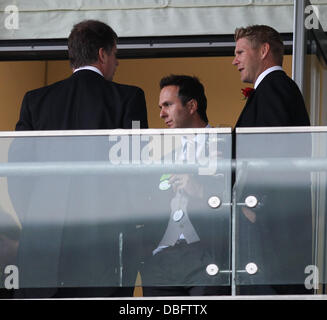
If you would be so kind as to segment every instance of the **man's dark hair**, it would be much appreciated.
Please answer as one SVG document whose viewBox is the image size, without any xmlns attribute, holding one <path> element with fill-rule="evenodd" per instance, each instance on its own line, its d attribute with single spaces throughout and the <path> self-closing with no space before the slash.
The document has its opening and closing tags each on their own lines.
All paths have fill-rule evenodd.
<svg viewBox="0 0 327 320">
<path fill-rule="evenodd" d="M 237 28 L 234 35 L 235 41 L 236 41 L 242 38 L 247 38 L 251 43 L 253 48 L 258 48 L 258 46 L 265 43 L 269 43 L 271 50 L 273 56 L 275 61 L 278 65 L 282 66 L 283 60 L 284 49 L 284 45 L 281 39 L 280 35 L 276 30 L 269 26 L 263 25 L 254 25 L 244 28 Z"/>
<path fill-rule="evenodd" d="M 111 27 L 104 23 L 99 21 L 93 20 L 86 20 L 74 25 L 74 26 L 68 38 L 68 48 L 69 58 L 71 66 L 75 69 L 80 67 L 94 63 L 98 60 L 98 52 L 100 48 L 104 48 L 109 55 L 117 40 L 117 35 Z"/>
<path fill-rule="evenodd" d="M 175 86 L 179 87 L 178 95 L 181 101 L 183 106 L 185 106 L 187 102 L 193 99 L 197 101 L 198 105 L 197 111 L 201 119 L 206 123 L 208 123 L 208 120 L 206 112 L 207 106 L 207 100 L 205 94 L 204 87 L 201 83 L 197 77 L 193 77 L 185 75 L 171 75 L 161 79 L 160 84 L 160 90 L 167 86 Z"/>
</svg>

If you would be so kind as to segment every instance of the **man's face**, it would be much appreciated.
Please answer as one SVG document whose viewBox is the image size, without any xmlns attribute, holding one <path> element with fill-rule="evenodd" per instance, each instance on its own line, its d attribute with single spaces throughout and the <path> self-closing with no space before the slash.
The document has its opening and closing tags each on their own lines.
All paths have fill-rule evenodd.
<svg viewBox="0 0 327 320">
<path fill-rule="evenodd" d="M 171 85 L 165 87 L 161 90 L 159 99 L 160 117 L 164 120 L 167 127 L 172 128 L 186 128 L 191 127 L 191 117 L 190 110 L 188 106 L 183 106 L 181 101 L 178 96 L 179 88 L 178 86 Z"/>
<path fill-rule="evenodd" d="M 251 43 L 248 39 L 244 38 L 240 38 L 242 39 L 237 40 L 236 44 L 235 53 L 235 57 L 232 64 L 235 65 L 240 73 L 242 82 L 254 83 L 261 72 L 261 66 L 260 51 L 260 47 L 256 48 L 252 48 Z"/>
<path fill-rule="evenodd" d="M 104 54 L 104 59 L 105 59 L 103 67 L 103 74 L 105 79 L 108 80 L 112 81 L 117 67 L 118 65 L 118 61 L 116 57 L 117 51 L 117 49 L 116 44 L 115 44 L 112 49 L 109 55 L 106 51 Z"/>
</svg>

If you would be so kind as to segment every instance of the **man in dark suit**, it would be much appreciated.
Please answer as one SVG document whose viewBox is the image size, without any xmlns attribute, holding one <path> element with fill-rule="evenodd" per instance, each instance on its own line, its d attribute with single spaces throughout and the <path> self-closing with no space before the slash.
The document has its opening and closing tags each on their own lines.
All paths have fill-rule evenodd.
<svg viewBox="0 0 327 320">
<path fill-rule="evenodd" d="M 188 174 L 182 172 L 177 174 L 154 175 L 148 178 L 147 185 L 151 186 L 150 194 L 151 198 L 145 209 L 149 218 L 144 224 L 144 243 L 145 259 L 141 274 L 144 296 L 188 296 L 228 294 L 229 290 L 229 273 L 219 273 L 218 270 L 229 270 L 229 210 L 225 207 L 221 207 L 215 210 L 208 205 L 208 200 L 212 195 L 217 195 L 225 202 L 229 202 L 224 197 L 226 175 L 200 175 L 196 173 Z M 209 128 L 206 107 L 207 103 L 203 86 L 196 77 L 180 75 L 172 75 L 162 79 L 160 83 L 161 90 L 159 100 L 160 116 L 169 128 Z M 201 149 L 208 155 L 208 134 L 200 134 L 189 137 L 176 136 L 176 143 L 181 137 L 181 146 L 174 147 L 169 152 L 173 159 L 179 159 L 188 162 L 192 161 L 191 150 L 193 144 L 197 163 L 201 163 Z M 217 162 L 217 154 L 213 156 Z"/>
<path fill-rule="evenodd" d="M 98 21 L 87 20 L 75 25 L 68 38 L 68 48 L 70 63 L 74 72 L 69 78 L 45 87 L 27 92 L 23 100 L 19 121 L 16 126 L 16 130 L 40 130 L 103 129 L 132 128 L 132 120 L 140 121 L 140 128 L 148 128 L 145 99 L 143 91 L 137 87 L 119 84 L 112 81 L 118 62 L 116 58 L 117 47 L 116 49 L 117 34 L 107 25 Z"/>
<path fill-rule="evenodd" d="M 240 294 L 295 294 L 312 293 L 304 287 L 306 266 L 312 264 L 311 259 L 311 202 L 310 175 L 302 172 L 288 172 L 284 170 L 270 170 L 270 166 L 264 171 L 253 170 L 243 167 L 242 175 L 238 173 L 234 187 L 236 191 L 237 203 L 244 203 L 246 197 L 251 195 L 257 197 L 258 203 L 253 209 L 239 204 L 237 208 L 237 237 L 237 269 L 244 270 L 248 263 L 255 263 L 258 271 L 251 275 L 247 273 L 237 273 L 237 281 Z M 310 126 L 309 119 L 301 92 L 294 81 L 288 77 L 282 68 L 284 46 L 278 32 L 269 26 L 261 25 L 248 26 L 250 27 L 236 29 L 235 35 L 236 45 L 233 63 L 241 74 L 241 81 L 254 84 L 254 90 L 248 95 L 246 104 L 236 124 L 236 128 L 243 127 Z M 310 156 L 311 148 L 311 138 L 309 134 L 276 134 L 262 133 L 254 135 L 239 134 L 233 144 L 235 160 L 258 158 L 274 163 L 274 158 L 296 158 Z"/>
<path fill-rule="evenodd" d="M 22 225 L 22 231 L 18 253 L 18 263 L 21 289 L 18 293 L 17 297 L 79 297 L 102 296 L 132 296 L 136 273 L 136 264 L 132 265 L 134 229 L 120 222 L 121 212 L 126 204 L 122 190 L 129 186 L 123 185 L 124 177 L 105 174 L 94 174 L 86 172 L 80 175 L 58 174 L 10 177 L 8 181 L 9 191 L 15 209 Z M 148 128 L 144 92 L 138 87 L 118 84 L 112 81 L 118 63 L 116 57 L 116 47 L 117 35 L 109 26 L 99 21 L 88 20 L 74 25 L 68 39 L 69 59 L 74 72 L 69 78 L 48 86 L 28 92 L 24 98 L 16 130 L 67 130 L 132 128 L 132 121 L 140 121 L 140 128 Z M 15 138 L 9 152 L 9 162 L 37 162 L 42 169 L 43 163 L 70 162 L 85 162 L 108 161 L 108 152 L 111 146 L 107 135 L 97 136 L 83 136 Z M 120 272 L 124 261 L 124 271 Z"/>
<path fill-rule="evenodd" d="M 295 82 L 287 76 L 282 69 L 284 46 L 277 31 L 270 27 L 266 26 L 252 26 L 250 27 L 237 29 L 235 35 L 236 44 L 235 53 L 235 57 L 232 63 L 236 66 L 241 76 L 243 82 L 254 84 L 254 90 L 248 98 L 245 106 L 236 124 L 236 127 L 258 127 L 281 126 L 309 126 L 310 124 L 302 95 Z"/>
</svg>

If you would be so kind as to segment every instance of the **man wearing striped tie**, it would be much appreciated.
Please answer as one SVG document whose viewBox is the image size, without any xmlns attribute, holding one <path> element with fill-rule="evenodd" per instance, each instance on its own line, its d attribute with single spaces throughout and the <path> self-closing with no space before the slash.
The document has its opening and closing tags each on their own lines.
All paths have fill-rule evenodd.
<svg viewBox="0 0 327 320">
<path fill-rule="evenodd" d="M 214 272 L 218 267 L 229 268 L 221 262 L 229 260 L 223 256 L 227 250 L 221 250 L 221 246 L 224 241 L 217 241 L 216 236 L 228 238 L 228 228 L 223 228 L 217 215 L 213 216 L 207 201 L 210 190 L 223 190 L 220 180 L 213 176 L 202 176 L 195 173 L 183 173 L 181 174 L 166 174 L 162 175 L 157 185 L 153 187 L 152 204 L 150 212 L 156 219 L 145 228 L 145 242 L 143 247 L 147 249 L 141 274 L 142 278 L 144 296 L 194 296 L 228 294 L 229 287 L 225 286 L 217 287 L 223 282 L 220 274 Z M 161 90 L 159 100 L 160 115 L 168 128 L 209 128 L 208 119 L 206 114 L 207 102 L 203 86 L 197 78 L 184 75 L 171 75 L 162 79 L 160 83 Z M 208 134 L 190 134 L 181 137 L 180 145 L 172 152 L 177 160 L 189 163 L 191 159 L 198 161 L 208 144 Z M 175 138 L 179 141 L 179 135 Z"/>
</svg>

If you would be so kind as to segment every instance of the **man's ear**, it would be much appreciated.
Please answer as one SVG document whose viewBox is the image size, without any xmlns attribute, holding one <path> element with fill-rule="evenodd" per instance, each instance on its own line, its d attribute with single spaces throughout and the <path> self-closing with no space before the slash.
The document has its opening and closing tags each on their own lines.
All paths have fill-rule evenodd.
<svg viewBox="0 0 327 320">
<path fill-rule="evenodd" d="M 192 115 L 197 112 L 198 106 L 197 100 L 193 99 L 192 98 L 189 102 L 188 100 L 188 107 L 191 115 Z"/>
<path fill-rule="evenodd" d="M 105 52 L 104 48 L 99 48 L 98 53 L 98 60 L 102 65 L 105 61 L 106 57 L 105 55 L 106 51 Z"/>
<path fill-rule="evenodd" d="M 261 58 L 262 60 L 266 58 L 270 50 L 270 45 L 269 43 L 266 43 L 262 44 L 262 45 L 260 49 Z"/>
</svg>

